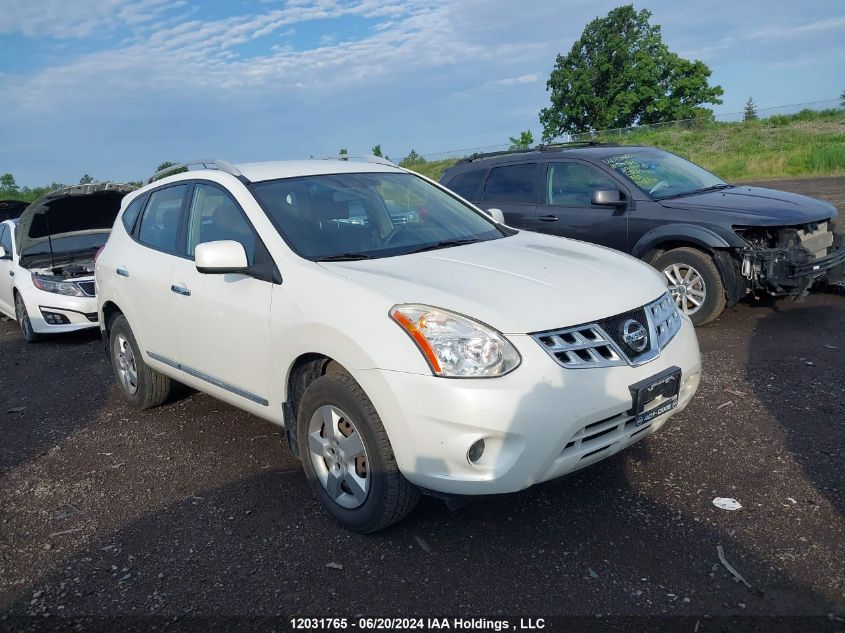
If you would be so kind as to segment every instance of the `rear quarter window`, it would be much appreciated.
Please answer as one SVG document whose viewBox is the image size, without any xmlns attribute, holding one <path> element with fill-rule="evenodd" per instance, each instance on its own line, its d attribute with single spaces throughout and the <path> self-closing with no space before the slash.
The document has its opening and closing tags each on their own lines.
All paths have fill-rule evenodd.
<svg viewBox="0 0 845 633">
<path fill-rule="evenodd" d="M 136 221 L 144 205 L 146 198 L 145 194 L 134 199 L 125 210 L 122 216 L 122 222 L 128 233 L 132 234 Z"/>
</svg>

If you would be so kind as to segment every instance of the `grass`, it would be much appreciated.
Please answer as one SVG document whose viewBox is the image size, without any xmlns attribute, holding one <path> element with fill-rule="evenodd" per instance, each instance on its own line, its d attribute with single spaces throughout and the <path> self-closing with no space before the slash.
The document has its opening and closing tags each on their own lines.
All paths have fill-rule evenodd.
<svg viewBox="0 0 845 633">
<path fill-rule="evenodd" d="M 622 144 L 654 146 L 671 151 L 687 158 L 729 181 L 774 179 L 788 177 L 845 175 L 845 109 L 816 112 L 808 109 L 792 115 L 776 115 L 763 120 L 729 123 L 704 121 L 689 125 L 668 126 L 654 129 L 633 130 L 622 135 L 617 133 L 600 136 L 600 140 Z M 412 169 L 433 179 L 439 179 L 443 172 L 459 159 L 455 158 L 411 165 Z"/>
</svg>

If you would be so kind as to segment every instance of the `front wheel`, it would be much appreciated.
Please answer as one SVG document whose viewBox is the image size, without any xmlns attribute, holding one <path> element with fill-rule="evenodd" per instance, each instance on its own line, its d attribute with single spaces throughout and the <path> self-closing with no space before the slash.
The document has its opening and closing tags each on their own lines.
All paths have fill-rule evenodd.
<svg viewBox="0 0 845 633">
<path fill-rule="evenodd" d="M 309 385 L 300 402 L 297 420 L 297 434 L 305 472 L 313 491 L 322 505 L 342 526 L 355 532 L 368 533 L 380 530 L 402 519 L 414 509 L 420 493 L 399 471 L 389 440 L 379 417 L 362 388 L 349 375 L 333 373 L 322 376 Z"/>
<path fill-rule="evenodd" d="M 724 284 L 715 262 L 711 256 L 697 249 L 689 247 L 683 247 L 665 251 L 652 262 L 652 266 L 663 273 L 670 291 L 679 309 L 690 318 L 694 326 L 701 326 L 717 318 L 726 307 L 726 296 Z"/>
<path fill-rule="evenodd" d="M 41 339 L 40 335 L 34 332 L 25 304 L 20 294 L 16 292 L 15 295 L 15 300 L 16 318 L 20 328 L 23 337 L 27 343 L 34 343 Z"/>
</svg>

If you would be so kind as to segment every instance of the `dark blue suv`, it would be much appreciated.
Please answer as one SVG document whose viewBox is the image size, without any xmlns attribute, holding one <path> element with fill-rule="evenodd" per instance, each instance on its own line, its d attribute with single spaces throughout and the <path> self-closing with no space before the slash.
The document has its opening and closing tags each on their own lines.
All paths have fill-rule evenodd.
<svg viewBox="0 0 845 633">
<path fill-rule="evenodd" d="M 709 322 L 748 293 L 761 291 L 776 295 L 802 296 L 813 284 L 845 282 L 845 222 L 838 220 L 836 207 L 816 199 L 774 190 L 729 184 L 704 169 L 672 153 L 650 147 L 575 144 L 539 147 L 524 151 L 476 154 L 459 162 L 445 172 L 440 182 L 483 210 L 501 209 L 507 225 L 605 245 L 640 258 L 662 271 L 679 306 L 697 326 Z"/>
</svg>

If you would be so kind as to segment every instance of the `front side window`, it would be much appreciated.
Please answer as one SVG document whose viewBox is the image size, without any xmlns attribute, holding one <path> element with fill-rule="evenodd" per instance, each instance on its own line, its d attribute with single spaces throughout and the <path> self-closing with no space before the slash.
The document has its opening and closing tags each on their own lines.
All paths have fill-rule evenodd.
<svg viewBox="0 0 845 633">
<path fill-rule="evenodd" d="M 536 163 L 526 163 L 492 168 L 484 187 L 484 202 L 513 203 L 534 203 L 537 199 L 535 188 Z"/>
<path fill-rule="evenodd" d="M 231 196 L 220 188 L 210 185 L 199 183 L 194 186 L 188 220 L 188 256 L 193 257 L 197 245 L 202 243 L 225 240 L 232 240 L 241 243 L 246 251 L 248 264 L 253 265 L 255 258 L 256 235 Z"/>
<path fill-rule="evenodd" d="M 439 188 L 412 174 L 379 172 L 318 175 L 262 182 L 251 185 L 251 190 L 277 229 L 294 251 L 309 259 L 363 259 L 393 256 L 465 243 L 496 239 L 512 234 Z"/>
<path fill-rule="evenodd" d="M 549 204 L 586 207 L 591 206 L 593 192 L 600 190 L 619 190 L 618 185 L 610 178 L 597 169 L 581 163 L 573 162 L 549 163 L 547 178 L 547 200 Z"/>
<path fill-rule="evenodd" d="M 149 202 L 141 219 L 137 238 L 143 243 L 156 249 L 171 253 L 176 253 L 178 249 L 181 212 L 182 202 L 188 188 L 187 184 L 167 187 L 153 192 L 150 196 Z"/>
<path fill-rule="evenodd" d="M 730 186 L 721 179 L 702 168 L 676 155 L 660 150 L 653 150 L 620 153 L 604 157 L 602 161 L 653 198 L 660 199 L 696 193 L 702 190 L 723 188 Z"/>
</svg>

